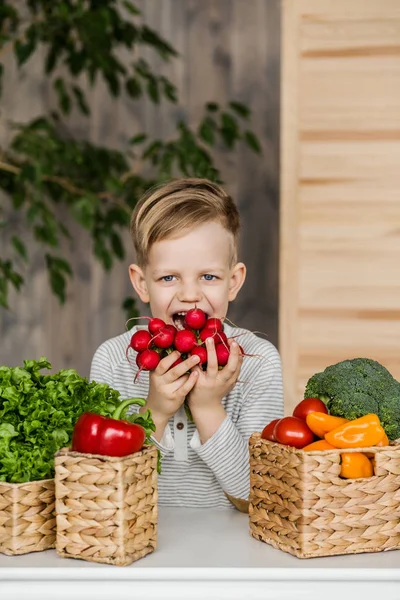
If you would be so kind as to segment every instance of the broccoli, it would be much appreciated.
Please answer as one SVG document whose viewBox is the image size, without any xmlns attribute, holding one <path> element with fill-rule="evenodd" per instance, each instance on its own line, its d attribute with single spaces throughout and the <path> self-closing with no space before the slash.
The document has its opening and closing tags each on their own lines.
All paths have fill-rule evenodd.
<svg viewBox="0 0 400 600">
<path fill-rule="evenodd" d="M 390 440 L 400 438 L 400 383 L 394 379 L 388 370 L 376 361 L 365 358 L 354 358 L 327 367 L 323 372 L 317 373 L 310 378 L 306 385 L 304 397 L 318 397 L 326 403 L 330 413 L 336 416 L 344 417 L 350 420 L 372 413 L 377 414 L 387 435 Z"/>
</svg>

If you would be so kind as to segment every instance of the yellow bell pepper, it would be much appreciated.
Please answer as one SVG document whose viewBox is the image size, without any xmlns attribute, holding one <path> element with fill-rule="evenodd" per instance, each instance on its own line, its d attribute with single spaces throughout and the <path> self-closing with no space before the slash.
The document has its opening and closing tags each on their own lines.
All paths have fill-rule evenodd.
<svg viewBox="0 0 400 600">
<path fill-rule="evenodd" d="M 325 434 L 325 440 L 337 448 L 359 448 L 363 447 L 374 446 L 380 442 L 385 437 L 385 432 L 380 423 L 378 416 L 374 414 L 369 414 L 359 418 L 348 422 Z"/>
<path fill-rule="evenodd" d="M 321 438 L 324 438 L 325 434 L 343 424 L 348 422 L 348 420 L 344 418 L 333 416 L 325 413 L 319 412 L 311 412 L 306 417 L 306 422 L 308 426 L 314 434 Z"/>
<path fill-rule="evenodd" d="M 364 453 L 354 452 L 356 453 L 341 453 L 341 467 L 340 476 L 343 478 L 362 478 L 371 477 L 373 474 L 373 467 L 371 462 Z"/>
</svg>

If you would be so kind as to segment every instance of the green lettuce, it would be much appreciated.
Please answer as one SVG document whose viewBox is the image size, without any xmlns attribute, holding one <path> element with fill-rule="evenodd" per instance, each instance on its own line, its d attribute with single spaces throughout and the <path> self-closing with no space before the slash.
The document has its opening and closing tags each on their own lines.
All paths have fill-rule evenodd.
<svg viewBox="0 0 400 600">
<path fill-rule="evenodd" d="M 46 357 L 41 357 L 39 361 L 24 360 L 24 368 L 0 366 L 0 481 L 15 483 L 52 478 L 54 474 L 54 453 L 71 443 L 73 428 L 79 416 L 84 412 L 92 412 L 110 417 L 121 401 L 119 392 L 104 383 L 90 382 L 72 369 L 61 370 L 57 373 L 44 375 L 39 371 L 52 368 Z"/>
</svg>

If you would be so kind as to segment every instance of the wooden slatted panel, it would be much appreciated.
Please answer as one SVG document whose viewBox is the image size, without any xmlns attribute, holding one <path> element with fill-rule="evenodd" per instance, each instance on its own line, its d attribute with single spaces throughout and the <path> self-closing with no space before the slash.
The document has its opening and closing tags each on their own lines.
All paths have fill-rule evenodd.
<svg viewBox="0 0 400 600">
<path fill-rule="evenodd" d="M 285 21 L 298 31 L 295 51 L 289 28 L 283 35 L 283 48 L 286 55 L 283 82 L 283 98 L 294 91 L 289 69 L 294 70 L 297 78 L 295 94 L 298 100 L 298 117 L 296 121 L 296 143 L 282 149 L 289 157 L 282 170 L 282 188 L 287 190 L 281 201 L 284 218 L 282 244 L 289 247 L 289 256 L 296 259 L 281 262 L 281 347 L 285 368 L 287 408 L 291 407 L 302 397 L 306 381 L 315 372 L 343 359 L 364 356 L 378 360 L 400 380 L 400 39 L 400 4 L 394 0 L 371 0 L 360 2 L 299 0 L 284 3 Z M 284 103 L 283 130 L 293 117 Z M 286 181 L 291 180 L 294 193 L 289 196 Z M 294 324 L 288 321 L 288 304 Z"/>
</svg>

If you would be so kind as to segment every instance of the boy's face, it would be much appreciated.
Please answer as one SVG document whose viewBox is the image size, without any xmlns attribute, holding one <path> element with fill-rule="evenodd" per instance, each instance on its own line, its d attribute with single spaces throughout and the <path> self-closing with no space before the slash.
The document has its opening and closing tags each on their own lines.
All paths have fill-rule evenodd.
<svg viewBox="0 0 400 600">
<path fill-rule="evenodd" d="M 144 303 L 150 303 L 151 315 L 182 328 L 183 313 L 196 306 L 201 309 L 210 317 L 222 318 L 226 316 L 229 301 L 234 300 L 245 279 L 246 269 L 243 263 L 231 264 L 233 245 L 233 236 L 220 223 L 211 221 L 185 233 L 181 237 L 157 242 L 150 248 L 147 265 L 143 270 L 137 265 L 130 265 L 130 277 L 134 288 Z"/>
</svg>

